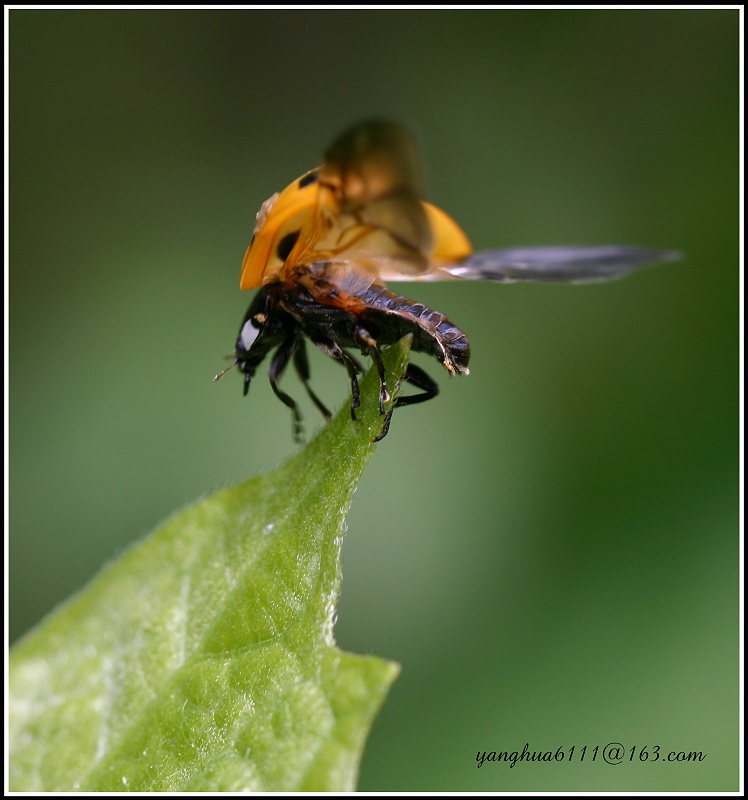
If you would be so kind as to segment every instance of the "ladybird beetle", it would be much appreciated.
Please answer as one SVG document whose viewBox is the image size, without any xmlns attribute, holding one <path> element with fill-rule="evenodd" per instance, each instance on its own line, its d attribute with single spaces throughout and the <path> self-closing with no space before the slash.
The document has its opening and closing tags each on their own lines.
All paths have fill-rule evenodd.
<svg viewBox="0 0 748 800">
<path fill-rule="evenodd" d="M 387 289 L 387 282 L 473 279 L 507 283 L 522 281 L 577 283 L 611 280 L 638 268 L 678 258 L 675 252 L 628 246 L 571 246 L 500 249 L 474 253 L 464 232 L 445 212 L 423 200 L 421 165 L 413 137 L 404 126 L 384 121 L 368 121 L 354 126 L 336 139 L 325 155 L 323 163 L 268 199 L 257 214 L 253 238 L 244 256 L 239 287 L 243 290 L 259 289 L 241 323 L 233 362 L 243 374 L 245 395 L 259 364 L 274 350 L 268 373 L 273 392 L 292 412 L 296 439 L 302 431 L 299 405 L 277 384 L 291 361 L 313 403 L 329 421 L 331 414 L 309 385 L 310 372 L 305 347 L 306 339 L 345 367 L 352 388 L 351 417 L 355 420 L 360 401 L 357 376 L 363 369 L 349 348 L 371 357 L 380 375 L 379 410 L 384 422 L 375 442 L 387 435 L 393 408 L 418 403 L 437 396 L 438 386 L 421 368 L 409 363 L 404 377 L 419 393 L 398 396 L 386 411 L 390 394 L 379 349 L 412 333 L 412 350 L 432 355 L 453 375 L 467 374 L 470 351 L 467 335 L 441 313 Z"/>
</svg>

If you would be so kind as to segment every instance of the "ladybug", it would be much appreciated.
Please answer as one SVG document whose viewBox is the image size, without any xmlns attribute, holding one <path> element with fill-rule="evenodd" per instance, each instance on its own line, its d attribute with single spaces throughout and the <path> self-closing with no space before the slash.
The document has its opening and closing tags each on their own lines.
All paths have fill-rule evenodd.
<svg viewBox="0 0 748 800">
<path fill-rule="evenodd" d="M 360 401 L 357 376 L 363 368 L 350 349 L 372 357 L 380 379 L 379 410 L 384 422 L 375 442 L 388 433 L 393 408 L 422 402 L 437 396 L 438 386 L 428 373 L 410 363 L 403 378 L 418 392 L 391 400 L 380 349 L 411 333 L 411 349 L 435 357 L 451 375 L 467 374 L 471 349 L 466 334 L 442 313 L 387 289 L 388 282 L 471 279 L 508 283 L 522 281 L 577 283 L 611 280 L 640 267 L 678 258 L 675 252 L 628 246 L 572 246 L 501 249 L 474 253 L 465 232 L 443 211 L 424 200 L 421 164 L 413 136 L 397 123 L 376 120 L 360 123 L 340 135 L 328 149 L 321 166 L 308 172 L 264 202 L 257 215 L 253 238 L 244 256 L 239 287 L 243 290 L 259 289 L 241 323 L 233 362 L 243 374 L 245 395 L 259 365 L 272 352 L 268 376 L 273 392 L 292 411 L 295 438 L 301 437 L 301 415 L 297 403 L 277 384 L 291 361 L 314 405 L 329 420 L 332 414 L 311 388 L 306 339 L 346 368 L 351 387 L 351 417 L 355 420 Z"/>
</svg>

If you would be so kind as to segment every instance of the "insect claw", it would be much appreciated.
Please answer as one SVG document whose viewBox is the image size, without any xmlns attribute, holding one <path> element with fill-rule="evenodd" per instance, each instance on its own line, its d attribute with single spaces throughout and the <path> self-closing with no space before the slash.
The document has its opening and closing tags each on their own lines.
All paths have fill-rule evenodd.
<svg viewBox="0 0 748 800">
<path fill-rule="evenodd" d="M 303 425 L 300 419 L 295 419 L 293 427 L 293 439 L 296 444 L 303 444 L 305 438 L 304 433 Z"/>
<path fill-rule="evenodd" d="M 391 409 L 386 413 L 384 421 L 382 428 L 380 433 L 371 441 L 375 443 L 381 441 L 388 433 L 391 421 L 393 408 L 389 408 Z"/>
</svg>

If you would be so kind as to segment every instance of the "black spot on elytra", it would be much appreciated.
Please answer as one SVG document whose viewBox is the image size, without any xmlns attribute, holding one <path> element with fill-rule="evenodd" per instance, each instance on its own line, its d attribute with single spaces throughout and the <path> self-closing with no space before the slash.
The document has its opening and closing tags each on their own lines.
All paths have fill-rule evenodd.
<svg viewBox="0 0 748 800">
<path fill-rule="evenodd" d="M 300 178 L 298 182 L 298 188 L 304 188 L 316 182 L 318 177 L 317 169 Z"/>
<path fill-rule="evenodd" d="M 285 235 L 280 241 L 277 246 L 276 251 L 277 256 L 282 260 L 285 261 L 299 238 L 300 230 L 298 230 Z"/>
</svg>

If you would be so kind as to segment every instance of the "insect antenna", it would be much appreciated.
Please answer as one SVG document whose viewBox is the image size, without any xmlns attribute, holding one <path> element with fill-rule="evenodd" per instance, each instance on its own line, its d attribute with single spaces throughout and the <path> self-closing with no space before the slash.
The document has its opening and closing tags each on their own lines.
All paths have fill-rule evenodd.
<svg viewBox="0 0 748 800">
<path fill-rule="evenodd" d="M 233 357 L 232 363 L 219 373 L 214 376 L 213 380 L 216 381 L 220 380 L 223 376 L 235 366 L 238 362 L 238 358 Z M 227 356 L 227 358 L 232 358 L 231 356 Z"/>
</svg>

